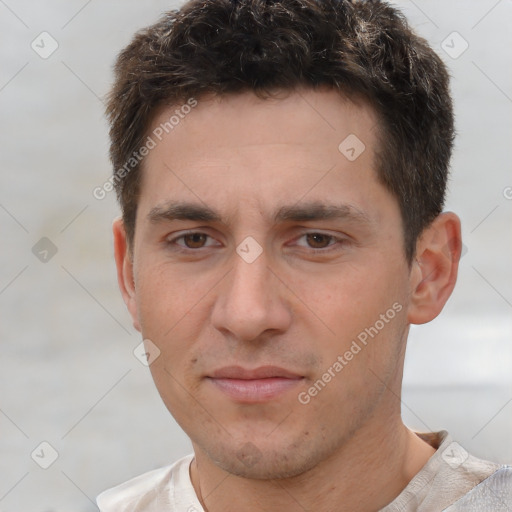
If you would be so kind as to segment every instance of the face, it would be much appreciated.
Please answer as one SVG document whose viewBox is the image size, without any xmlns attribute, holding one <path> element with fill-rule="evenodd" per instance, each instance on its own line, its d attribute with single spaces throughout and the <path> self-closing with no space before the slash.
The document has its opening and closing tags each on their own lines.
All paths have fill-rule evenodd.
<svg viewBox="0 0 512 512">
<path fill-rule="evenodd" d="M 150 366 L 159 394 L 174 417 L 191 438 L 195 448 L 228 472 L 255 478 L 273 478 L 300 474 L 339 450 L 359 430 L 384 423 L 392 407 L 385 397 L 387 387 L 398 391 L 406 332 L 411 275 L 404 255 L 402 222 L 397 202 L 379 182 L 375 170 L 376 118 L 370 107 L 343 99 L 337 92 L 303 90 L 278 99 L 262 100 L 250 93 L 204 99 L 148 154 L 144 165 L 132 256 L 122 263 L 128 283 L 127 302 L 137 328 L 161 353 Z M 168 120 L 177 107 L 161 109 L 153 123 L 153 129 Z"/>
</svg>

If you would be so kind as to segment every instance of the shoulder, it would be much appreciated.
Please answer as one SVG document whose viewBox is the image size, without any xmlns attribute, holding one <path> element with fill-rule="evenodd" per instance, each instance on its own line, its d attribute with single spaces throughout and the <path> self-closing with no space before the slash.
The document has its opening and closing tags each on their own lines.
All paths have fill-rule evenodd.
<svg viewBox="0 0 512 512">
<path fill-rule="evenodd" d="M 394 501 L 385 507 L 379 512 L 430 512 L 434 511 L 453 512 L 510 512 L 512 481 L 512 467 L 477 458 L 470 454 L 445 431 L 424 434 L 417 434 L 437 450 L 421 470 L 413 478 L 406 487 Z M 502 501 L 506 504 L 501 508 L 495 505 L 496 499 Z M 489 498 L 494 494 L 498 497 L 493 501 Z M 468 503 L 476 503 L 471 509 Z"/>
<path fill-rule="evenodd" d="M 512 496 L 512 466 L 502 466 L 476 486 L 452 505 L 445 510 L 445 512 L 479 512 L 483 511 L 502 512 L 508 512 L 511 510 Z"/>
<path fill-rule="evenodd" d="M 173 500 L 175 488 L 182 487 L 186 493 L 193 491 L 189 477 L 189 465 L 193 458 L 192 454 L 184 457 L 170 465 L 147 472 L 118 485 L 103 492 L 97 498 L 97 504 L 101 512 L 131 512 L 156 510 L 161 510 L 160 506 L 166 505 L 170 511 L 174 511 Z"/>
</svg>

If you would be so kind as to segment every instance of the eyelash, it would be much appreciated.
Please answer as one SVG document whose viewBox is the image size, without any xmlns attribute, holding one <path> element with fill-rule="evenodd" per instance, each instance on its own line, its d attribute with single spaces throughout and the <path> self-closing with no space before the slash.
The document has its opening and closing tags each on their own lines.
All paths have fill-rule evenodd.
<svg viewBox="0 0 512 512">
<path fill-rule="evenodd" d="M 321 253 L 325 254 L 334 250 L 336 246 L 344 245 L 348 242 L 347 238 L 334 236 L 334 235 L 324 233 L 317 231 L 307 231 L 302 233 L 294 239 L 295 241 L 307 236 L 308 235 L 321 235 L 329 238 L 331 243 L 324 248 L 316 248 L 308 247 L 307 249 L 310 253 L 317 254 Z M 179 240 L 189 235 L 204 235 L 212 240 L 213 237 L 202 231 L 188 231 L 172 238 L 166 240 L 167 245 L 173 247 L 173 250 L 180 252 L 190 254 L 209 247 L 202 247 L 195 249 L 185 247 L 175 243 Z"/>
</svg>

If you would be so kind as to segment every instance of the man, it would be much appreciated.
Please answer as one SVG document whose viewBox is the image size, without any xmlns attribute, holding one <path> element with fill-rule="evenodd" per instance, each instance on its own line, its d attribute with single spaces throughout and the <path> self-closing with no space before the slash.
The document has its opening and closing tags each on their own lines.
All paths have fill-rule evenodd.
<svg viewBox="0 0 512 512">
<path fill-rule="evenodd" d="M 429 322 L 439 314 L 454 288 L 461 249 L 460 221 L 454 213 L 442 212 L 453 134 L 453 116 L 446 68 L 425 41 L 413 34 L 398 11 L 381 2 L 351 2 L 340 0 L 192 0 L 140 33 L 119 56 L 108 106 L 114 178 L 123 216 L 114 222 L 115 254 L 121 291 L 137 330 L 142 333 L 153 378 L 165 405 L 193 442 L 194 454 L 102 493 L 97 499 L 100 511 L 313 511 L 328 512 L 512 510 L 512 468 L 473 458 L 445 432 L 415 434 L 402 423 L 400 408 L 401 379 L 409 325 Z"/>
</svg>

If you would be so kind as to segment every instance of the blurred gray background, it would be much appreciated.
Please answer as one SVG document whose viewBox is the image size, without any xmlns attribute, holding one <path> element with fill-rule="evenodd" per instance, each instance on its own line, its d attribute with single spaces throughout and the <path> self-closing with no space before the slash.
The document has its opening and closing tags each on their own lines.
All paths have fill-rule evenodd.
<svg viewBox="0 0 512 512">
<path fill-rule="evenodd" d="M 0 230 L 2 241 L 0 273 L 0 510 L 4 512 L 85 512 L 97 510 L 94 497 L 104 489 L 140 473 L 169 463 L 191 451 L 191 444 L 161 403 L 148 371 L 132 353 L 141 340 L 132 325 L 116 286 L 110 222 L 119 213 L 113 192 L 99 201 L 91 193 L 110 176 L 107 129 L 101 100 L 111 84 L 111 66 L 118 51 L 127 44 L 135 30 L 155 21 L 160 13 L 179 4 L 168 1 L 59 0 L 49 1 L 0 0 L 0 157 Z M 448 429 L 467 450 L 481 457 L 512 464 L 512 236 L 512 157 L 512 0 L 451 1 L 433 0 L 397 1 L 415 28 L 437 49 L 451 70 L 458 131 L 447 209 L 456 211 L 462 219 L 466 253 L 462 258 L 458 285 L 443 314 L 431 324 L 412 328 L 406 362 L 403 407 L 404 421 L 417 430 Z"/>
</svg>

